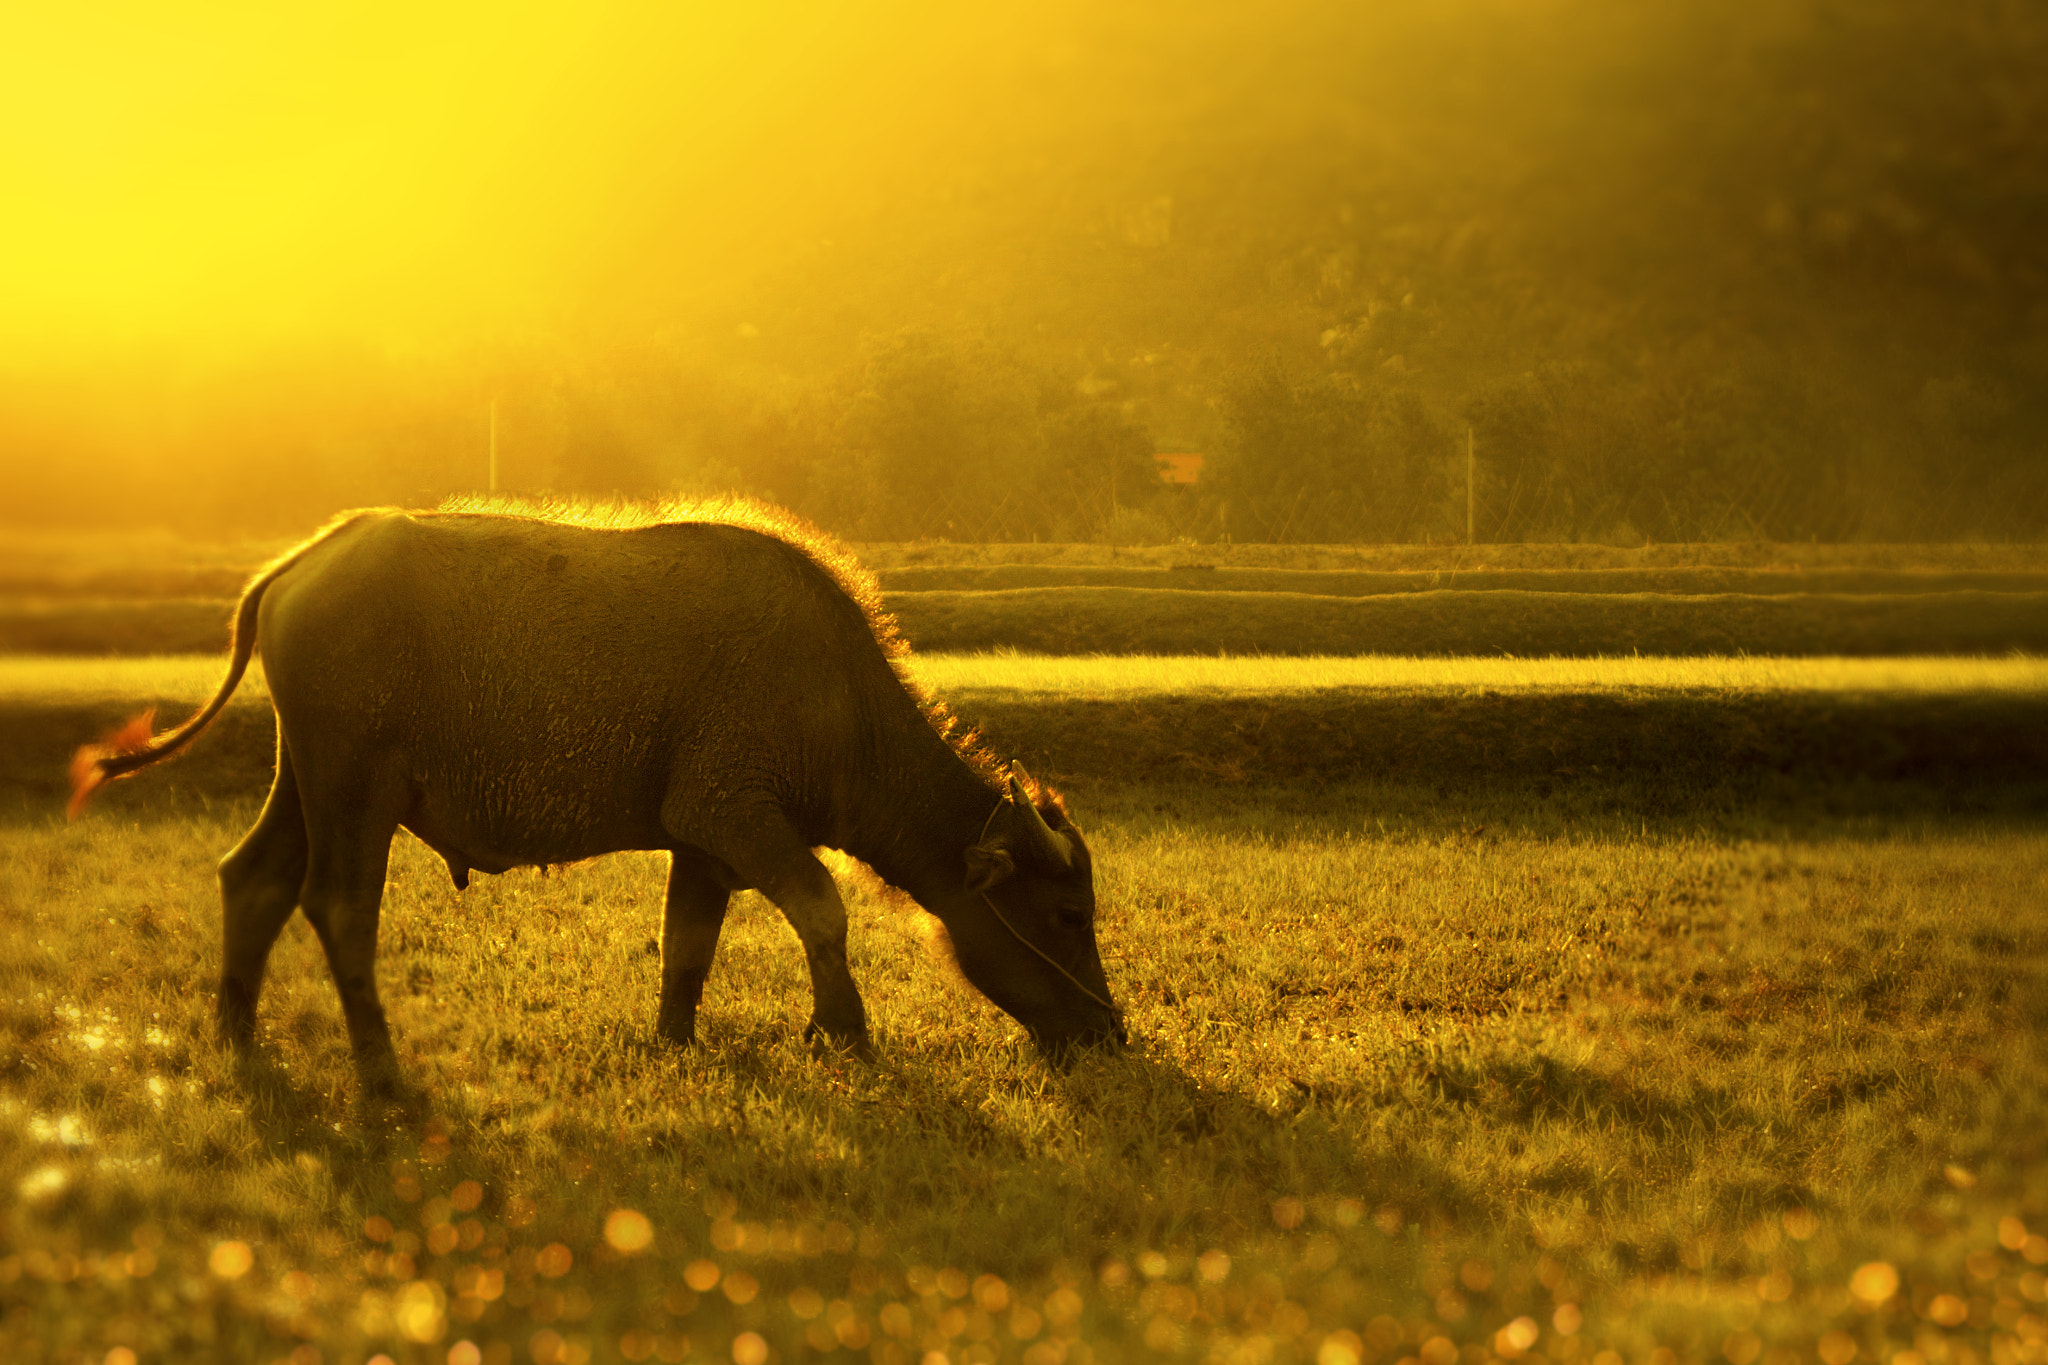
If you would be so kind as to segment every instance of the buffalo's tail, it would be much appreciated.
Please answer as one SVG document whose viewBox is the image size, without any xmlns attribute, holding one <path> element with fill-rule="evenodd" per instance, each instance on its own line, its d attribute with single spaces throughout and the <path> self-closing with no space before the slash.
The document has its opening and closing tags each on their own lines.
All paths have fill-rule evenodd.
<svg viewBox="0 0 2048 1365">
<path fill-rule="evenodd" d="M 241 682 L 256 645 L 258 607 L 267 588 L 310 549 L 369 513 L 357 512 L 337 519 L 308 541 L 261 569 L 241 595 L 232 623 L 228 671 L 213 697 L 196 713 L 174 729 L 158 734 L 153 733 L 154 707 L 135 716 L 100 741 L 78 748 L 69 766 L 72 790 L 66 817 L 75 820 L 96 791 L 107 782 L 130 775 L 183 749 L 217 717 Z"/>
</svg>

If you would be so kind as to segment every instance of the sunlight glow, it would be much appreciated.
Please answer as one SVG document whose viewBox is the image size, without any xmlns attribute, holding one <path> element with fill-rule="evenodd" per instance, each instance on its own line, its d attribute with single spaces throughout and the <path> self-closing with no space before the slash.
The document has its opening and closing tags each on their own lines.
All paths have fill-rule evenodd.
<svg viewBox="0 0 2048 1365">
<path fill-rule="evenodd" d="M 215 0 L 170 8 L 135 3 L 13 8 L 0 23 L 0 308 L 16 346 L 172 336 L 216 347 L 343 334 L 390 342 L 534 321 L 616 272 L 621 248 L 636 248 L 631 270 L 688 274 L 709 220 L 773 200 L 795 129 L 823 103 L 855 101 L 874 78 L 886 24 L 861 28 L 826 6 L 483 4 L 279 7 Z M 915 45 L 896 43 L 890 60 L 916 61 Z"/>
<path fill-rule="evenodd" d="M 1532 691 L 1712 690 L 1830 692 L 2039 692 L 2048 689 L 2048 660 L 2019 656 L 1993 659 L 1952 657 L 1823 658 L 1744 657 L 1514 658 L 1417 658 L 1393 656 L 1293 657 L 1052 656 L 998 653 L 913 655 L 909 671 L 941 697 L 981 692 L 1053 697 L 1296 693 L 1336 688 Z M 0 690 L 9 675 L 0 669 Z"/>
</svg>

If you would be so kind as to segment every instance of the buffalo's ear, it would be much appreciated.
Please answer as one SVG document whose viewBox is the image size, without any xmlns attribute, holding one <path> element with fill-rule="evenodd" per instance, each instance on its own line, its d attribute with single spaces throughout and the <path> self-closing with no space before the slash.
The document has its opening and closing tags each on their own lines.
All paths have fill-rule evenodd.
<svg viewBox="0 0 2048 1365">
<path fill-rule="evenodd" d="M 967 869 L 964 888 L 970 892 L 986 892 L 1012 875 L 1015 870 L 1014 862 L 1007 848 L 998 843 L 973 845 L 964 852 Z"/>
</svg>

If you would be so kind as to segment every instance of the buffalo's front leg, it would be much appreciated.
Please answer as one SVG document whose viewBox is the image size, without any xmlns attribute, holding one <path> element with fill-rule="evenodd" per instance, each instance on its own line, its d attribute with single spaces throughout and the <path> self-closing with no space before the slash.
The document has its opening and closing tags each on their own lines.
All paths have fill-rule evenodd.
<svg viewBox="0 0 2048 1365">
<path fill-rule="evenodd" d="M 657 1028 L 658 1036 L 680 1046 L 694 1041 L 696 1015 L 731 896 L 722 879 L 696 856 L 680 851 L 674 854 L 666 894 L 661 952 L 662 978 Z"/>
<path fill-rule="evenodd" d="M 783 884 L 763 892 L 781 908 L 803 943 L 813 988 L 814 1010 L 804 1034 L 808 1040 L 869 1060 L 872 1056 L 864 1005 L 851 976 L 847 956 L 847 919 L 843 902 L 830 873 L 807 852 L 807 866 L 796 870 Z"/>
<path fill-rule="evenodd" d="M 846 955 L 847 915 L 833 878 L 778 809 L 766 804 L 732 811 L 724 828 L 703 839 L 693 838 L 670 820 L 669 830 L 681 842 L 706 849 L 733 874 L 729 886 L 755 888 L 780 909 L 801 940 L 810 970 L 815 1002 L 806 1038 L 864 1058 L 871 1056 L 864 1006 L 849 971 Z"/>
<path fill-rule="evenodd" d="M 794 928 L 804 948 L 813 986 L 814 1012 L 805 1032 L 806 1038 L 864 1058 L 872 1055 L 863 1003 L 851 976 L 846 956 L 847 922 L 845 907 L 830 872 L 792 835 L 782 857 L 755 882 L 763 894 L 777 906 Z"/>
</svg>

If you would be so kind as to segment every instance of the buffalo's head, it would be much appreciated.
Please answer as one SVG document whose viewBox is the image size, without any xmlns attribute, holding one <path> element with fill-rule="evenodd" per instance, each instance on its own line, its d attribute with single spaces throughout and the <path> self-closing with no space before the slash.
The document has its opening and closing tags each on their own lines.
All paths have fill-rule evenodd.
<svg viewBox="0 0 2048 1365">
<path fill-rule="evenodd" d="M 1029 780 L 1020 765 L 1012 764 L 1006 798 L 994 809 L 978 841 L 965 851 L 966 911 L 948 924 L 954 954 L 967 979 L 1024 1026 L 1041 1049 L 1057 1056 L 1079 1045 L 1127 1042 L 1120 1014 L 1113 1003 L 1097 946 L 1092 861 L 1082 834 L 1055 800 L 1042 807 L 1032 799 Z"/>
</svg>

